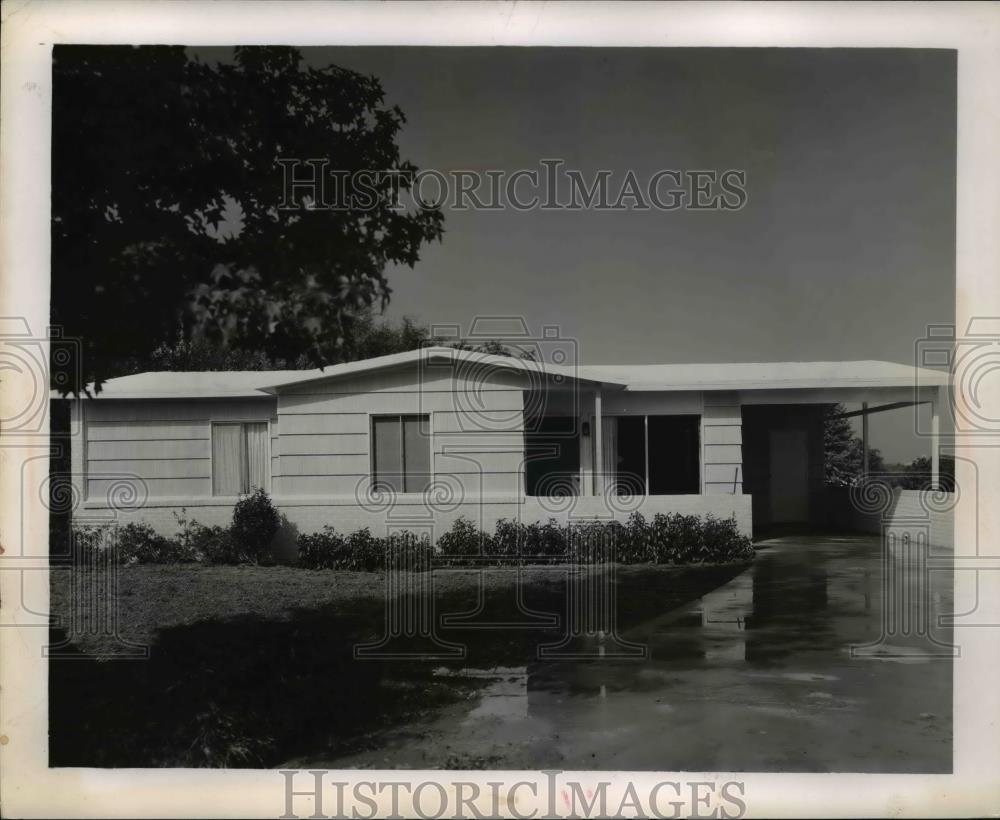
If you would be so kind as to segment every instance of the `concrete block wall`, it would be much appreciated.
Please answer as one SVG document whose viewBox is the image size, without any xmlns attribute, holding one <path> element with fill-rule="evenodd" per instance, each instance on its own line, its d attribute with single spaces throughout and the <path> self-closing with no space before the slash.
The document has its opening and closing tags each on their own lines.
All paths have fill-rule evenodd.
<svg viewBox="0 0 1000 820">
<path fill-rule="evenodd" d="M 866 496 L 856 492 L 853 497 L 850 489 L 843 487 L 827 487 L 825 491 L 826 523 L 832 529 L 881 534 L 887 526 L 889 531 L 918 528 L 926 524 L 929 528 L 931 545 L 948 549 L 954 549 L 954 493 L 933 493 L 922 491 L 893 488 L 890 495 L 877 490 Z"/>
</svg>

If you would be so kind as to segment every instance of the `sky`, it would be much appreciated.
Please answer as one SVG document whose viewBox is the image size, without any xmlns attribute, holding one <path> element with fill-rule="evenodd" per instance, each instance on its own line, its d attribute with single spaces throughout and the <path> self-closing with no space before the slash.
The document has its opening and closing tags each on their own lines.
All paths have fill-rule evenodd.
<svg viewBox="0 0 1000 820">
<path fill-rule="evenodd" d="M 619 181 L 631 169 L 643 182 L 659 169 L 745 170 L 747 202 L 739 211 L 445 211 L 444 241 L 424 247 L 416 268 L 392 268 L 388 274 L 393 293 L 387 316 L 412 316 L 428 324 L 460 324 L 466 333 L 476 315 L 522 316 L 533 334 L 551 324 L 576 342 L 581 364 L 882 359 L 909 363 L 927 325 L 953 322 L 955 281 L 956 60 L 954 51 L 830 49 L 691 49 L 339 47 L 303 49 L 310 64 L 338 64 L 380 78 L 387 96 L 408 118 L 399 138 L 402 156 L 423 169 L 536 170 L 542 158 L 559 158 L 588 177 L 605 168 Z M 911 410 L 872 417 L 872 442 L 891 459 L 911 459 L 927 449 L 911 435 Z"/>
</svg>

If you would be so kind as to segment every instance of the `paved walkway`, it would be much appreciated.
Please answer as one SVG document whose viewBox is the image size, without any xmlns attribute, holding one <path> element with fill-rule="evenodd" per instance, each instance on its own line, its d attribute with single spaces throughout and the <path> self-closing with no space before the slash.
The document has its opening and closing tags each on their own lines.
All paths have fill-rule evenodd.
<svg viewBox="0 0 1000 820">
<path fill-rule="evenodd" d="M 951 610 L 951 573 L 939 571 L 922 576 L 900 570 L 911 565 L 895 560 L 885 564 L 877 537 L 782 537 L 762 544 L 753 567 L 691 605 L 639 625 L 623 637 L 649 647 L 646 660 L 530 661 L 523 666 L 462 671 L 485 682 L 469 699 L 429 714 L 425 719 L 370 738 L 370 751 L 309 764 L 338 767 L 466 768 L 656 770 L 922 772 L 950 772 L 952 732 L 950 634 L 935 627 L 929 637 L 921 633 L 921 624 Z M 901 600 L 917 620 L 905 621 Z"/>
</svg>

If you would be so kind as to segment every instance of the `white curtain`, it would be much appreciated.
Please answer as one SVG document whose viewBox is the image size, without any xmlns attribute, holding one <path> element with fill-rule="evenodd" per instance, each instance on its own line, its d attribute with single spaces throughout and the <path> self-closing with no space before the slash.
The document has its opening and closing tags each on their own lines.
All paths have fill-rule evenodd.
<svg viewBox="0 0 1000 820">
<path fill-rule="evenodd" d="M 600 466 L 604 479 L 603 483 L 608 494 L 617 494 L 618 464 L 618 419 L 613 416 L 604 416 L 602 420 L 602 462 Z"/>
<path fill-rule="evenodd" d="M 242 426 L 237 423 L 232 424 L 212 424 L 212 461 L 213 495 L 236 496 L 243 488 L 243 445 Z"/>
<path fill-rule="evenodd" d="M 249 423 L 244 425 L 245 432 L 247 472 L 243 492 L 249 492 L 257 488 L 269 490 L 270 464 L 268 432 L 268 423 Z"/>
</svg>

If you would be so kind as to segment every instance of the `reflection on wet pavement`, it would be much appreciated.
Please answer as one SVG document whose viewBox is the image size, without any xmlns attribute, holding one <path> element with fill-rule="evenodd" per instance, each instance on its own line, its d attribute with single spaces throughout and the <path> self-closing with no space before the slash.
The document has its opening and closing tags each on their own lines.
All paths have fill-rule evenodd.
<svg viewBox="0 0 1000 820">
<path fill-rule="evenodd" d="M 647 658 L 540 659 L 530 646 L 553 641 L 554 633 L 536 631 L 521 663 L 511 663 L 509 645 L 495 664 L 490 662 L 490 646 L 500 646 L 496 633 L 464 634 L 475 669 L 458 664 L 436 668 L 436 679 L 479 680 L 470 695 L 413 723 L 376 734 L 362 751 L 321 761 L 327 767 L 471 768 L 484 764 L 501 768 L 585 768 L 656 770 L 943 772 L 951 771 L 951 631 L 937 626 L 937 617 L 952 611 L 951 572 L 907 573 L 899 561 L 884 566 L 878 538 L 813 536 L 765 541 L 753 566 L 714 590 L 675 610 L 622 619 L 621 639 L 647 647 Z M 898 599 L 927 607 L 918 611 L 929 627 L 911 623 L 907 633 L 883 635 L 886 611 L 891 615 Z M 642 576 L 619 582 L 619 607 L 627 615 L 635 598 L 627 585 Z M 580 639 L 599 651 L 610 637 L 596 633 Z M 896 587 L 882 583 L 891 576 Z"/>
</svg>

